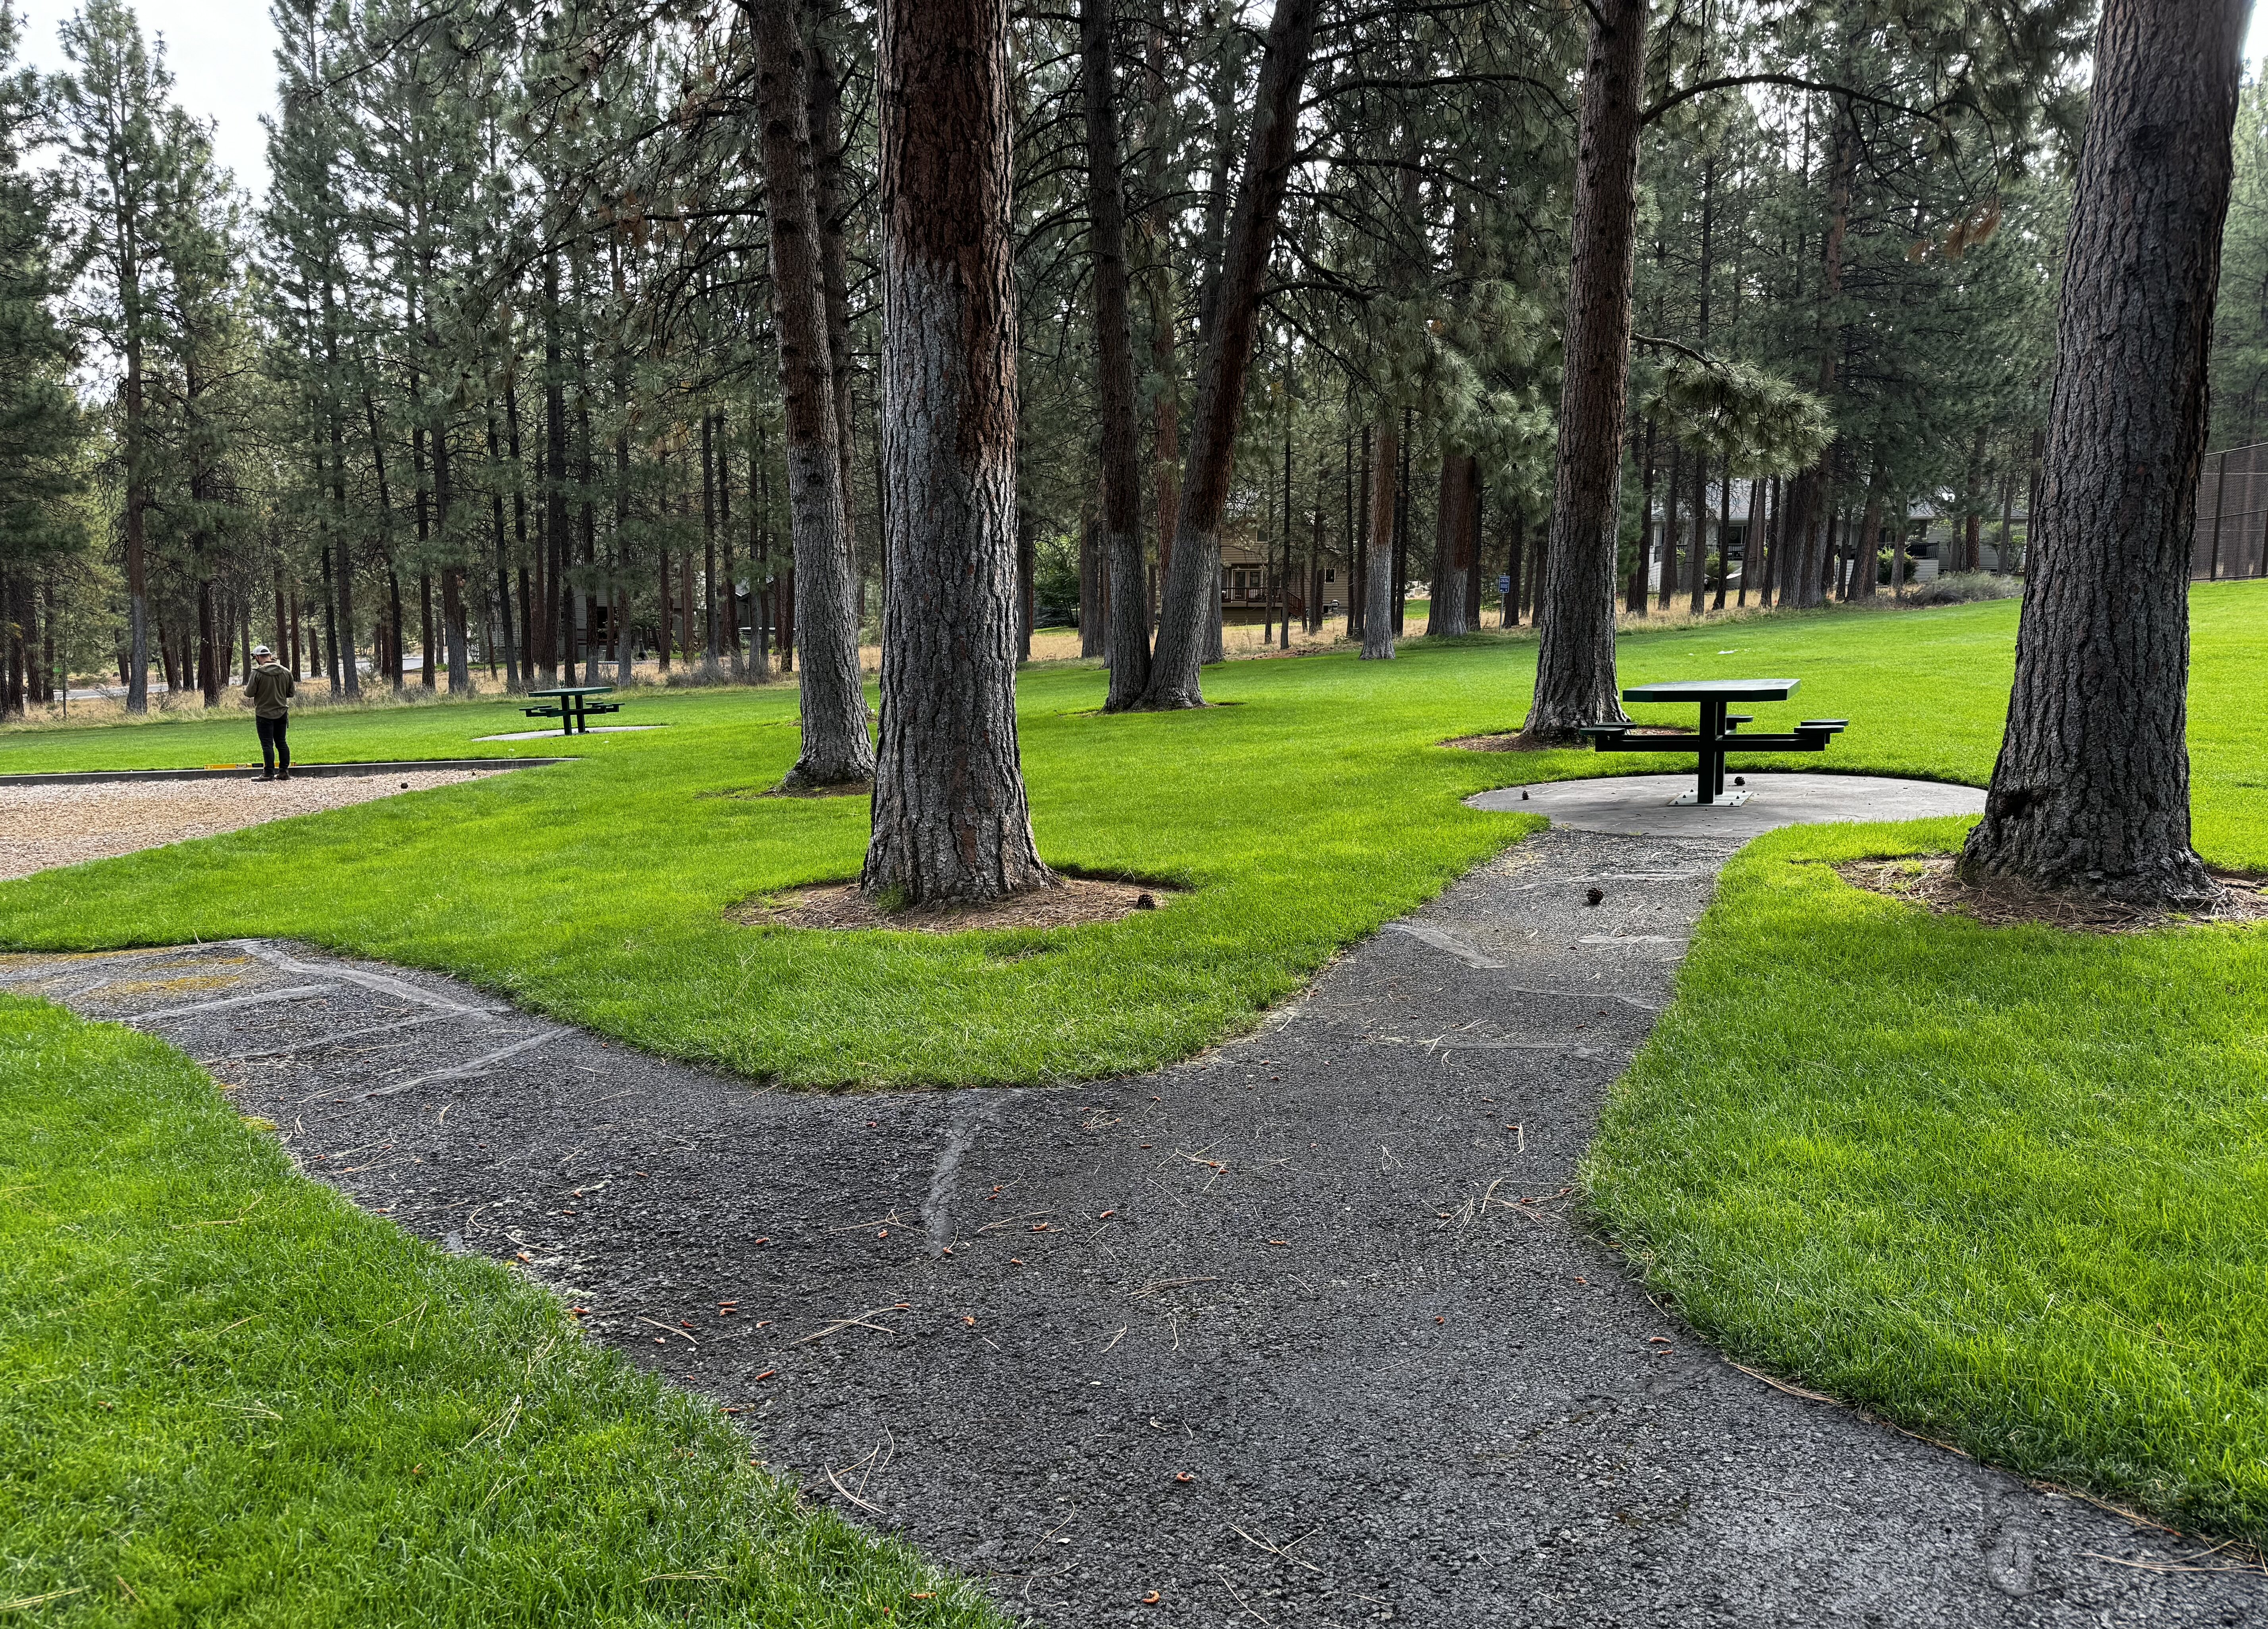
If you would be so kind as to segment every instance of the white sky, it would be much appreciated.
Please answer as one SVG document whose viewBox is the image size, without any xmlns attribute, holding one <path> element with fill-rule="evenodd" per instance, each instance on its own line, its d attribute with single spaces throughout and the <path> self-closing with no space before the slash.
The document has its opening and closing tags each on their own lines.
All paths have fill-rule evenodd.
<svg viewBox="0 0 2268 1629">
<path fill-rule="evenodd" d="M 258 120 L 275 107 L 274 32 L 265 0 L 137 0 L 136 8 L 146 34 L 163 36 L 180 102 L 194 114 L 214 122 L 216 156 L 256 200 L 264 193 L 267 179 L 264 133 Z M 55 33 L 58 23 L 76 9 L 77 0 L 15 0 L 24 21 L 23 48 L 26 61 L 53 72 L 66 67 Z M 2268 4 L 2255 4 L 2245 41 L 2245 55 L 2253 73 L 2262 73 L 2268 53 Z"/>
<path fill-rule="evenodd" d="M 162 36 L 178 101 L 191 114 L 214 125 L 216 158 L 257 201 L 266 189 L 265 134 L 258 120 L 276 107 L 276 37 L 265 0 L 133 0 L 145 36 Z M 57 37 L 58 25 L 78 9 L 78 0 L 14 0 L 22 20 L 22 49 L 25 61 L 53 73 L 69 68 Z"/>
</svg>

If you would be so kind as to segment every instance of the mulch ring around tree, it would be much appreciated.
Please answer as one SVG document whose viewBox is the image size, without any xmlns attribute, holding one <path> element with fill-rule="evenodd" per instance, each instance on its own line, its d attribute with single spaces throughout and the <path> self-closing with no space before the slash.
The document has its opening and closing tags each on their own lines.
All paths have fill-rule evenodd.
<svg viewBox="0 0 2268 1629">
<path fill-rule="evenodd" d="M 2260 880 L 2218 873 L 2213 874 L 2222 893 L 2211 908 L 2185 911 L 2150 910 L 2117 902 L 2046 894 L 2003 881 L 1985 888 L 1970 885 L 1958 877 L 1955 856 L 1939 855 L 1886 860 L 1853 861 L 1834 866 L 1838 874 L 1854 886 L 1940 914 L 1962 914 L 1992 926 L 2038 924 L 2075 932 L 2105 933 L 2144 932 L 2201 924 L 2242 925 L 2268 921 L 2268 894 Z"/>
<path fill-rule="evenodd" d="M 881 929 L 941 933 L 1004 929 L 1046 929 L 1117 921 L 1137 911 L 1153 910 L 1171 893 L 1159 885 L 1064 876 L 1057 885 L 985 906 L 914 907 L 886 911 L 863 893 L 855 881 L 815 885 L 749 897 L 725 910 L 728 920 L 745 925 L 850 931 Z"/>
<path fill-rule="evenodd" d="M 1540 747 L 1519 731 L 1469 735 L 1448 739 L 1439 743 L 1443 747 L 1478 752 L 1499 753 L 1557 749 L 1565 743 L 1553 743 L 1546 747 Z M 1668 726 L 1636 726 L 1628 733 L 1631 737 L 1690 735 L 1692 732 Z"/>
</svg>

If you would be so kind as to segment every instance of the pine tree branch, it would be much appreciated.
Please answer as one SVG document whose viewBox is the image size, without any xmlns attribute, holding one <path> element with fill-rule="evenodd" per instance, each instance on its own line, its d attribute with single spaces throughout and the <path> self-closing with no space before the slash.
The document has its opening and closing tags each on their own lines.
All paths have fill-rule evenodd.
<svg viewBox="0 0 2268 1629">
<path fill-rule="evenodd" d="M 1933 114 L 1837 82 L 1815 80 L 1796 74 L 1766 72 L 1719 77 L 1696 82 L 1668 95 L 1642 112 L 1639 122 L 1648 125 L 1683 102 L 1713 91 L 1756 85 L 1767 85 L 1836 95 L 1918 119 L 1929 119 Z"/>
</svg>

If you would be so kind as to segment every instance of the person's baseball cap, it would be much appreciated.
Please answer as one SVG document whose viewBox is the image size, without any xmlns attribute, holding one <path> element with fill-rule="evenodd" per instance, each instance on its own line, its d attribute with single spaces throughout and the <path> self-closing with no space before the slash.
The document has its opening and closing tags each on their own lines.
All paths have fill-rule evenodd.
<svg viewBox="0 0 2268 1629">
<path fill-rule="evenodd" d="M 263 644 L 254 645 L 252 654 L 256 657 L 264 657 L 273 655 L 270 647 Z"/>
</svg>

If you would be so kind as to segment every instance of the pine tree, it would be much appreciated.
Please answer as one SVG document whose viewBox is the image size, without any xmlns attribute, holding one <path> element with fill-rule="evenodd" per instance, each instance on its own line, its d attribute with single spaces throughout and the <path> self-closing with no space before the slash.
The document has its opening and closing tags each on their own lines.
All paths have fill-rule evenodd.
<svg viewBox="0 0 2268 1629">
<path fill-rule="evenodd" d="M 20 716 L 51 687 L 41 655 L 41 611 L 33 589 L 85 545 L 73 497 L 79 486 L 79 454 L 85 427 L 65 377 L 71 350 L 53 311 L 61 291 L 52 256 L 53 210 L 40 179 L 25 166 L 26 136 L 46 111 L 38 76 L 15 66 L 18 20 L 12 7 L 0 4 L 0 626 L 7 649 L 0 653 L 0 716 Z"/>
<path fill-rule="evenodd" d="M 2004 881 L 2152 908 L 2188 909 L 2213 903 L 2220 892 L 2191 846 L 2186 712 L 2189 575 L 2205 416 L 2213 306 L 2230 187 L 2245 5 L 2237 0 L 2107 0 L 2095 43 L 2095 74 L 2077 183 L 2058 326 L 2058 370 L 2050 414 L 2036 571 L 2028 584 L 2008 721 L 1983 819 L 1969 837 L 1960 865 L 1970 881 Z"/>
<path fill-rule="evenodd" d="M 123 474 L 122 532 L 128 598 L 127 711 L 147 711 L 151 640 L 148 531 L 152 495 L 148 364 L 151 348 L 163 338 L 163 240 L 182 198 L 186 117 L 168 100 L 172 82 L 161 54 L 145 45 L 132 10 L 122 0 L 88 0 L 85 8 L 62 26 L 63 48 L 74 69 L 57 81 L 67 181 L 81 251 L 89 267 L 91 328 L 120 360 L 120 459 Z"/>
</svg>

